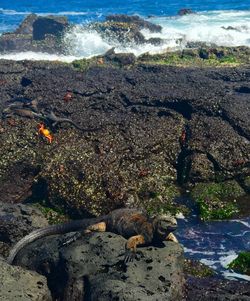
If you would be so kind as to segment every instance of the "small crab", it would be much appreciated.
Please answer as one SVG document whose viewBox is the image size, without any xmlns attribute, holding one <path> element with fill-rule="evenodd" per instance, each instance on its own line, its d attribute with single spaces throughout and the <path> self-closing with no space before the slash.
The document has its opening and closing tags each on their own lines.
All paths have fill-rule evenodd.
<svg viewBox="0 0 250 301">
<path fill-rule="evenodd" d="M 68 91 L 64 96 L 63 98 L 65 102 L 68 102 L 72 100 L 73 98 L 73 93 Z"/>
<path fill-rule="evenodd" d="M 38 126 L 38 133 L 42 135 L 47 139 L 48 139 L 49 143 L 51 143 L 53 138 L 49 130 L 44 127 L 46 126 L 42 123 L 39 123 Z"/>
</svg>

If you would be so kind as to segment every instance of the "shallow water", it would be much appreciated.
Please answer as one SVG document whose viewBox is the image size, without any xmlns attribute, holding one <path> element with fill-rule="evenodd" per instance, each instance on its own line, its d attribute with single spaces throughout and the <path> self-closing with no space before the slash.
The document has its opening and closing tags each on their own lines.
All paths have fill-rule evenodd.
<svg viewBox="0 0 250 301">
<path fill-rule="evenodd" d="M 201 222 L 198 218 L 195 208 L 191 208 L 192 210 L 190 217 L 182 219 L 178 219 L 178 230 L 174 233 L 184 248 L 185 255 L 189 258 L 198 260 L 214 269 L 217 272 L 227 278 L 232 279 L 244 279 L 250 282 L 250 276 L 238 274 L 227 269 L 227 265 L 234 259 L 235 259 L 240 251 L 250 251 L 250 217 L 225 221 L 221 221 Z"/>
</svg>

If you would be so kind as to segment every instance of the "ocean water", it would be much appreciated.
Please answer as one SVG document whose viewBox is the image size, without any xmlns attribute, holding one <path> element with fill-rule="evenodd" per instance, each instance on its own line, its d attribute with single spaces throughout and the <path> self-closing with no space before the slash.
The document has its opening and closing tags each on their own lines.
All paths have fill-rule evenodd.
<svg viewBox="0 0 250 301">
<path fill-rule="evenodd" d="M 196 0 L 174 1 L 130 0 L 122 2 L 117 0 L 101 1 L 97 0 L 87 1 L 80 0 L 66 1 L 67 0 L 51 1 L 39 0 L 35 1 L 21 0 L 0 0 L 0 34 L 6 32 L 14 30 L 27 15 L 32 12 L 43 16 L 52 14 L 67 16 L 71 22 L 78 25 L 65 35 L 65 44 L 67 48 L 68 56 L 49 55 L 42 53 L 22 53 L 1 55 L 0 58 L 17 59 L 39 59 L 71 61 L 78 58 L 92 56 L 102 54 L 110 48 L 115 47 L 115 52 L 133 52 L 136 56 L 146 52 L 156 53 L 168 50 L 173 50 L 185 47 L 187 41 L 203 41 L 219 45 L 232 46 L 238 46 L 243 45 L 250 46 L 250 0 L 238 1 L 220 0 L 222 1 L 208 0 L 200 1 Z M 142 31 L 146 38 L 157 37 L 164 39 L 164 43 L 159 46 L 154 46 L 150 44 L 140 45 L 133 44 L 127 45 L 121 45 L 111 38 L 108 41 L 103 39 L 97 32 L 86 28 L 86 24 L 95 21 L 103 21 L 108 14 L 120 14 L 120 13 L 133 15 L 136 14 L 156 24 L 159 24 L 164 28 L 160 34 L 153 34 L 147 31 Z M 190 8 L 196 12 L 196 15 L 177 16 L 177 11 L 182 8 Z M 234 27 L 234 30 L 225 30 L 229 26 Z"/>
<path fill-rule="evenodd" d="M 231 280 L 241 280 L 250 281 L 250 276 L 237 273 L 229 269 L 228 268 L 228 264 L 238 256 L 239 252 L 243 251 L 250 250 L 250 217 L 242 219 L 238 219 L 225 221 L 200 222 L 196 214 L 186 219 L 178 219 L 178 228 L 175 234 L 180 242 L 183 246 L 186 257 L 197 260 L 211 267 L 217 274 L 225 277 Z"/>
</svg>

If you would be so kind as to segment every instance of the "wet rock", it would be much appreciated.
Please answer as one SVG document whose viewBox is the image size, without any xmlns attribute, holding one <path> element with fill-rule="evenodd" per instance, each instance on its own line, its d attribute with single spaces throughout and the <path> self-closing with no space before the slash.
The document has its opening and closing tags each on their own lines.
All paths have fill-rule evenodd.
<svg viewBox="0 0 250 301">
<path fill-rule="evenodd" d="M 0 52 L 37 51 L 41 51 L 50 53 L 63 52 L 61 38 L 63 34 L 69 25 L 67 20 L 65 17 L 51 16 L 42 17 L 32 14 L 27 16 L 17 29 L 15 32 L 3 34 L 0 38 Z"/>
<path fill-rule="evenodd" d="M 245 178 L 243 184 L 247 192 L 250 192 L 250 176 L 249 176 Z"/>
<path fill-rule="evenodd" d="M 189 146 L 191 150 L 198 150 L 204 152 L 209 160 L 214 165 L 213 170 L 225 178 L 229 178 L 234 177 L 240 174 L 247 176 L 249 169 L 245 164 L 245 159 L 248 163 L 250 159 L 249 155 L 250 147 L 249 141 L 237 131 L 235 131 L 233 126 L 228 121 L 218 117 L 209 117 L 201 115 L 200 116 L 195 114 L 190 122 L 191 138 L 189 141 Z M 244 163 L 238 165 L 237 161 L 242 159 Z M 244 111 L 243 116 L 249 114 Z"/>
<path fill-rule="evenodd" d="M 187 8 L 183 8 L 179 10 L 177 14 L 180 16 L 188 15 L 191 14 L 195 14 L 195 12 L 191 9 Z"/>
<path fill-rule="evenodd" d="M 220 27 L 226 30 L 232 30 L 239 31 L 239 29 L 235 27 L 231 26 L 227 26 L 227 27 L 224 26 Z"/>
<path fill-rule="evenodd" d="M 189 160 L 192 162 L 191 167 L 189 172 L 189 176 L 192 180 L 194 183 L 208 180 L 210 179 L 211 180 L 215 178 L 215 173 L 213 164 L 208 158 L 206 154 L 200 153 L 195 153 L 190 156 Z"/>
<path fill-rule="evenodd" d="M 33 39 L 36 40 L 44 40 L 46 37 L 46 35 L 50 35 L 58 37 L 63 34 L 67 27 L 69 25 L 66 17 L 59 17 L 49 16 L 47 17 L 38 17 L 33 23 Z"/>
<path fill-rule="evenodd" d="M 204 42 L 198 41 L 188 41 L 185 46 L 187 48 L 204 48 L 209 47 L 209 46 L 214 48 L 218 46 L 217 45 L 213 43 Z"/>
<path fill-rule="evenodd" d="M 189 277 L 187 280 L 187 286 L 186 293 L 187 291 L 186 301 L 196 301 L 200 300 L 209 301 L 218 301 L 216 300 L 224 301 L 229 300 L 246 301 L 250 299 L 250 287 L 248 282 L 232 281 L 221 279 L 211 277 L 198 279 L 199 278 Z"/>
<path fill-rule="evenodd" d="M 149 43 L 156 46 L 161 45 L 163 42 L 164 41 L 160 38 L 149 38 L 151 39 L 147 39 L 147 43 Z"/>
<path fill-rule="evenodd" d="M 186 275 L 186 279 L 187 278 L 190 276 L 192 276 L 198 278 L 202 278 L 209 277 L 215 275 L 215 271 L 211 268 L 200 262 L 200 261 L 189 259 L 186 258 L 184 262 L 184 271 Z"/>
<path fill-rule="evenodd" d="M 4 176 L 4 181 L 0 187 L 0 194 L 3 195 L 1 199 L 2 202 L 11 203 L 13 202 L 18 203 L 23 201 L 29 198 L 32 194 L 32 188 L 34 177 L 38 174 L 38 170 L 28 162 L 26 160 L 20 161 L 13 165 L 8 167 L 10 168 L 6 172 Z"/>
<path fill-rule="evenodd" d="M 28 51 L 31 45 L 32 40 L 32 36 L 30 35 L 22 36 L 24 35 L 9 34 L 5 34 L 0 37 L 0 52 L 19 51 Z"/>
<path fill-rule="evenodd" d="M 130 53 L 115 53 L 114 48 L 113 48 L 104 54 L 103 58 L 107 64 L 108 63 L 117 64 L 120 66 L 134 65 L 136 61 L 136 58 L 134 54 Z"/>
<path fill-rule="evenodd" d="M 37 21 L 38 16 L 35 14 L 30 14 L 25 18 L 15 31 L 14 33 L 16 34 L 20 34 L 24 35 L 28 34 L 33 35 L 33 24 L 36 19 Z"/>
<path fill-rule="evenodd" d="M 225 101 L 222 102 L 221 107 L 222 112 L 224 119 L 228 121 L 228 122 L 237 133 L 242 136 L 243 139 L 246 139 L 246 143 L 249 143 L 250 137 L 250 131 L 249 108 L 249 104 L 248 106 L 249 100 L 248 91 L 247 87 L 242 88 L 236 88 L 237 94 L 232 93 L 231 97 Z M 238 166 L 242 164 L 242 168 L 246 163 L 244 158 L 240 154 L 235 157 L 235 161 L 239 160 L 243 160 L 244 162 L 238 164 Z M 237 98 L 237 106 L 234 104 Z M 234 163 L 237 165 L 237 162 Z"/>
<path fill-rule="evenodd" d="M 8 264 L 0 259 L 0 271 L 1 269 L 0 278 L 0 299 L 8 301 L 9 300 L 32 301 L 50 301 L 52 300 L 50 292 L 47 286 L 47 282 L 45 277 L 40 275 L 35 272 L 26 270 L 20 267 L 16 267 L 8 265 Z"/>
<path fill-rule="evenodd" d="M 117 40 L 117 42 L 122 45 L 128 45 L 128 43 L 145 44 L 146 40 L 144 36 L 137 27 L 137 26 L 132 23 L 119 22 L 105 21 L 107 22 L 91 24 L 90 28 L 95 30 L 101 35 L 103 39 L 109 41 L 111 38 L 114 44 Z"/>
<path fill-rule="evenodd" d="M 60 239 L 50 238 L 40 240 L 25 248 L 18 257 L 17 262 L 23 266 L 40 271 L 45 274 L 48 279 L 48 283 L 54 297 L 59 298 L 72 292 L 79 297 L 87 296 L 92 300 L 113 300 L 117 298 L 127 300 L 180 300 L 183 293 L 184 281 L 182 269 L 183 267 L 182 249 L 178 244 L 171 242 L 167 242 L 160 246 L 151 246 L 138 249 L 138 256 L 135 261 L 126 265 L 123 263 L 125 239 L 120 236 L 108 232 L 104 233 L 96 233 L 85 236 L 68 245 L 66 244 L 60 248 L 57 244 L 61 245 Z M 56 253 L 57 247 L 59 250 L 59 257 Z M 69 239 L 69 234 L 63 239 Z M 40 267 L 46 267 L 46 272 Z"/>
<path fill-rule="evenodd" d="M 147 29 L 152 32 L 161 32 L 162 28 L 160 25 L 157 25 L 147 21 L 143 19 L 138 16 L 119 15 L 110 15 L 106 17 L 107 22 L 108 21 L 115 22 L 120 22 L 125 23 L 132 24 L 136 25 L 139 30 L 146 29 Z"/>
<path fill-rule="evenodd" d="M 40 227 L 49 225 L 47 221 L 38 209 L 28 206 L 21 204 L 7 204 L 0 202 L 0 245 L 1 255 L 7 256 L 9 248 L 12 245 L 24 236 L 29 233 L 33 230 Z"/>
<path fill-rule="evenodd" d="M 138 16 L 118 15 L 111 15 L 106 17 L 106 21 L 101 23 L 95 23 L 90 25 L 90 28 L 97 30 L 101 34 L 103 39 L 107 39 L 109 41 L 111 37 L 113 41 L 118 40 L 119 44 L 126 45 L 129 43 L 133 43 L 140 44 L 149 43 L 155 45 L 159 45 L 163 40 L 159 38 L 152 38 L 147 40 L 144 36 L 141 31 L 142 29 L 146 29 L 152 32 L 160 32 L 162 28 L 159 26 L 142 19 Z"/>
</svg>

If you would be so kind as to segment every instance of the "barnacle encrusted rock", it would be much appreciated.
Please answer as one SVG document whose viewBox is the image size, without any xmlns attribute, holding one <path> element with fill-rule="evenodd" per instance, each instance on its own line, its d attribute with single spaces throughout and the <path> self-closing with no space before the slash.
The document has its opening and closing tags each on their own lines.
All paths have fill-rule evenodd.
<svg viewBox="0 0 250 301">
<path fill-rule="evenodd" d="M 226 68 L 189 68 L 171 67 L 138 61 L 133 65 L 124 67 L 105 63 L 105 58 L 101 66 L 99 57 L 90 60 L 90 64 L 85 61 L 87 67 L 80 70 L 75 66 L 56 62 L 52 63 L 40 62 L 1 62 L 0 110 L 4 114 L 6 109 L 11 110 L 10 104 L 27 104 L 32 100 L 36 100 L 38 112 L 53 108 L 57 116 L 69 118 L 83 128 L 97 129 L 94 131 L 80 131 L 66 123 L 50 129 L 54 138 L 51 144 L 37 134 L 37 124 L 40 120 L 14 116 L 1 120 L 0 171 L 0 197 L 5 202 L 45 201 L 55 208 L 78 215 L 86 214 L 101 214 L 121 206 L 143 206 L 150 211 L 171 210 L 174 196 L 178 194 L 177 182 L 184 186 L 201 182 L 221 182 L 235 178 L 247 192 L 247 178 L 249 174 L 250 146 L 248 132 L 249 108 L 243 105 L 248 99 L 248 67 Z M 73 95 L 70 101 L 65 101 L 64 97 L 68 91 Z M 232 106 L 232 100 L 240 104 L 237 108 Z"/>
</svg>

